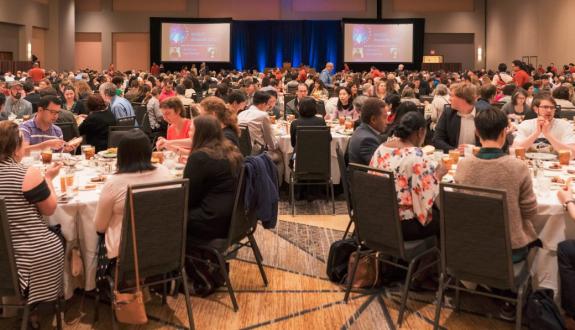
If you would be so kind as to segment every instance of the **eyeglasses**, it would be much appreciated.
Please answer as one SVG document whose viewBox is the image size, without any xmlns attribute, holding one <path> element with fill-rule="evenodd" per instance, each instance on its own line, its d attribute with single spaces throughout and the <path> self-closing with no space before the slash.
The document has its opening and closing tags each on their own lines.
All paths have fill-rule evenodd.
<svg viewBox="0 0 575 330">
<path fill-rule="evenodd" d="M 54 115 L 58 115 L 60 112 L 60 110 L 55 110 L 45 109 L 46 112 L 47 110 L 50 114 Z"/>
<path fill-rule="evenodd" d="M 539 106 L 538 108 L 545 110 L 554 110 L 555 108 L 555 106 Z"/>
</svg>

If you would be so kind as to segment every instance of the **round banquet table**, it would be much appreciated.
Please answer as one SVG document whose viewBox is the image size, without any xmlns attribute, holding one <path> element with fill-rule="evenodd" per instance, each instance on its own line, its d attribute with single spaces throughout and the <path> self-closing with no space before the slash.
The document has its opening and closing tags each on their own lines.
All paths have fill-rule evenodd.
<svg viewBox="0 0 575 330">
<path fill-rule="evenodd" d="M 81 190 L 70 200 L 66 203 L 59 203 L 54 214 L 47 219 L 50 225 L 60 224 L 63 235 L 66 241 L 66 249 L 64 267 L 64 291 L 65 299 L 69 299 L 73 294 L 75 288 L 83 288 L 88 291 L 95 289 L 96 278 L 98 237 L 94 221 L 97 204 L 103 184 L 96 184 L 96 189 L 92 190 Z M 78 247 L 81 253 L 84 269 L 83 275 L 79 277 L 71 276 L 70 259 L 71 248 Z M 84 167 L 76 172 L 75 179 L 79 187 L 85 186 L 91 179 L 101 173 L 96 167 Z M 53 182 L 56 191 L 60 193 L 60 180 L 58 176 Z"/>
<path fill-rule="evenodd" d="M 64 293 L 65 299 L 71 298 L 75 288 L 82 288 L 89 291 L 96 288 L 96 280 L 98 237 L 94 221 L 98 200 L 102 191 L 103 183 L 96 183 L 96 189 L 86 189 L 86 185 L 93 184 L 89 179 L 101 175 L 109 175 L 103 167 L 96 166 L 93 161 L 82 160 L 78 163 L 74 180 L 78 189 L 77 193 L 72 194 L 72 198 L 65 203 L 59 203 L 54 214 L 46 219 L 50 225 L 61 224 L 61 230 L 66 242 L 66 249 L 64 267 Z M 83 275 L 76 277 L 72 275 L 70 262 L 71 256 L 71 250 L 76 247 L 80 249 L 83 266 Z M 52 181 L 57 194 L 61 195 L 60 176 L 64 173 L 61 169 L 60 175 Z M 171 170 L 175 178 L 182 172 L 178 170 Z M 42 166 L 35 163 L 34 166 Z"/>
<path fill-rule="evenodd" d="M 331 143 L 331 173 L 333 184 L 340 184 L 340 177 L 341 177 L 337 160 L 336 146 L 338 146 L 345 154 L 351 135 L 345 134 L 341 134 L 335 131 L 340 127 L 337 125 L 331 128 L 331 134 L 332 138 Z M 291 145 L 291 137 L 288 129 L 286 129 L 285 125 L 277 124 L 279 125 L 273 125 L 275 135 L 278 140 L 279 148 L 282 153 L 284 164 L 284 179 L 286 183 L 289 183 L 289 179 L 291 171 L 289 167 L 289 161 L 295 149 Z"/>
<path fill-rule="evenodd" d="M 538 209 L 538 213 L 532 220 L 535 229 L 539 238 L 543 244 L 543 248 L 539 249 L 533 262 L 531 273 L 533 277 L 533 283 L 535 287 L 542 287 L 554 289 L 556 300 L 559 301 L 559 278 L 557 258 L 557 245 L 561 242 L 568 239 L 575 239 L 575 220 L 570 217 L 564 209 L 557 197 L 557 191 L 561 188 L 560 185 L 550 184 L 550 180 L 552 176 L 569 177 L 564 168 L 561 172 L 543 170 L 544 175 L 534 180 L 534 189 L 537 195 Z M 575 169 L 575 166 L 569 167 Z"/>
</svg>

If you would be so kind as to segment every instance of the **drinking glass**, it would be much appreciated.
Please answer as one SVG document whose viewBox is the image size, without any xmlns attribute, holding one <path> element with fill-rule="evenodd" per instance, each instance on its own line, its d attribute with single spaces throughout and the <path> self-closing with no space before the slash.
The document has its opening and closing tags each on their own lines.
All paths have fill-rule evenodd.
<svg viewBox="0 0 575 330">
<path fill-rule="evenodd" d="M 90 145 L 84 145 L 81 147 L 81 151 L 87 161 L 94 157 L 95 153 L 95 147 Z"/>
</svg>

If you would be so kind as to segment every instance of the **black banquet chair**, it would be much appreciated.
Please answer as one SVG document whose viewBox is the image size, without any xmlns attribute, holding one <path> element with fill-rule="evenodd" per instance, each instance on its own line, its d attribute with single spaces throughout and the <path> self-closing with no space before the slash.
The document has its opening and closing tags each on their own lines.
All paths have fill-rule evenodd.
<svg viewBox="0 0 575 330">
<path fill-rule="evenodd" d="M 571 107 L 560 107 L 559 116 L 560 118 L 569 120 L 573 120 L 575 116 L 575 108 Z"/>
<path fill-rule="evenodd" d="M 295 155 L 294 169 L 291 171 L 289 180 L 290 190 L 290 199 L 292 211 L 292 215 L 295 215 L 295 185 L 326 185 L 326 193 L 331 192 L 332 211 L 335 216 L 335 206 L 334 189 L 331 174 L 331 137 L 330 128 L 326 126 L 299 126 L 296 133 L 297 137 L 295 151 Z"/>
<path fill-rule="evenodd" d="M 147 109 L 145 105 L 137 104 L 132 103 L 135 115 L 135 122 L 139 123 L 138 124 L 138 125 L 142 125 L 144 117 L 144 116 L 147 112 Z M 125 125 L 128 126 L 130 125 Z"/>
<path fill-rule="evenodd" d="M 109 148 L 113 148 L 118 147 L 119 144 L 122 138 L 126 135 L 128 131 L 129 131 L 135 128 L 131 126 L 109 126 L 108 137 L 108 146 Z"/>
<path fill-rule="evenodd" d="M 17 302 L 12 304 L 4 304 L 0 299 L 0 307 L 7 307 L 23 309 L 23 313 L 21 325 L 21 330 L 26 330 L 28 327 L 30 308 L 25 297 L 21 293 L 18 281 L 17 268 L 14 255 L 11 236 L 4 198 L 0 198 L 0 297 L 16 297 Z M 62 330 L 61 309 L 61 298 L 54 302 L 57 324 L 57 329 Z"/>
<path fill-rule="evenodd" d="M 134 236 L 136 241 L 138 268 L 141 279 L 154 279 L 143 283 L 141 287 L 166 284 L 172 281 L 181 281 L 184 288 L 184 294 L 190 329 L 194 329 L 194 323 L 185 264 L 186 237 L 189 184 L 187 179 L 177 180 L 128 186 L 121 234 L 117 268 L 118 272 L 118 291 L 123 292 L 131 292 L 135 289 L 134 244 Z M 105 291 L 109 293 L 114 287 L 114 270 L 105 282 L 108 286 Z M 98 303 L 102 292 L 96 296 L 95 322 L 98 320 Z M 117 324 L 112 307 L 112 320 L 113 328 L 117 329 Z M 131 221 L 132 213 L 136 225 L 134 230 Z M 132 197 L 133 205 L 130 199 Z"/>
<path fill-rule="evenodd" d="M 78 137 L 78 133 L 74 129 L 74 124 L 71 122 L 63 122 L 61 123 L 55 123 L 55 125 L 59 127 L 62 131 L 63 135 L 63 140 L 65 141 L 69 141 L 77 137 Z"/>
<path fill-rule="evenodd" d="M 244 247 L 251 248 L 256 260 L 264 285 L 268 286 L 268 280 L 262 263 L 263 259 L 256 241 L 253 235 L 257 228 L 257 217 L 255 209 L 246 209 L 245 204 L 245 192 L 246 188 L 245 173 L 245 167 L 242 167 L 239 177 L 237 185 L 232 216 L 228 235 L 227 239 L 217 239 L 207 244 L 197 245 L 190 245 L 188 249 L 206 250 L 218 257 L 218 267 L 221 274 L 225 280 L 227 289 L 232 302 L 234 311 L 237 312 L 239 308 L 235 295 L 233 287 L 231 283 L 226 265 L 226 261 L 234 258 L 238 250 Z M 194 262 L 210 262 L 192 256 L 188 256 L 189 259 L 193 259 Z"/>
<path fill-rule="evenodd" d="M 116 125 L 119 126 L 128 126 L 135 127 L 136 123 L 136 117 L 134 116 L 128 116 L 130 117 L 125 117 L 116 119 Z"/>
<path fill-rule="evenodd" d="M 340 178 L 343 190 L 344 195 L 346 200 L 347 211 L 350 218 L 342 239 L 345 239 L 350 231 L 351 227 L 353 223 L 353 210 L 351 200 L 351 194 L 349 177 L 349 173 L 348 169 L 346 165 L 345 158 L 344 154 L 339 145 L 337 145 L 336 148 L 337 157 L 340 174 Z"/>
<path fill-rule="evenodd" d="M 252 152 L 252 145 L 249 128 L 247 125 L 239 125 L 240 129 L 239 144 L 240 151 L 244 157 L 250 156 Z"/>
<path fill-rule="evenodd" d="M 439 329 L 439 318 L 445 290 L 449 288 L 456 290 L 455 302 L 456 312 L 459 308 L 459 302 L 460 290 L 516 303 L 516 329 L 521 329 L 522 317 L 522 308 L 526 289 L 528 285 L 530 276 L 527 261 L 513 264 L 508 217 L 506 192 L 502 190 L 489 189 L 455 184 L 440 184 L 440 201 L 442 206 L 441 219 L 441 272 L 437 294 L 436 310 L 434 328 Z M 459 281 L 468 281 L 503 290 L 510 290 L 518 293 L 517 298 L 510 298 L 505 296 L 468 289 L 460 285 Z"/>
<path fill-rule="evenodd" d="M 437 259 L 418 266 L 416 272 L 415 267 L 424 256 L 434 254 L 438 257 L 439 253 L 437 246 L 437 240 L 435 236 L 413 241 L 404 241 L 395 186 L 395 181 L 393 173 L 353 163 L 348 166 L 351 174 L 351 187 L 355 226 L 359 242 L 357 250 L 358 256 L 354 265 L 344 298 L 344 302 L 348 302 L 360 257 L 375 252 L 379 252 L 378 257 L 380 261 L 395 267 L 407 270 L 407 274 L 403 287 L 400 307 L 397 324 L 401 326 L 409 291 L 411 280 L 418 274 L 429 268 L 437 265 Z M 394 261 L 398 259 L 408 262 L 408 266 Z"/>
</svg>

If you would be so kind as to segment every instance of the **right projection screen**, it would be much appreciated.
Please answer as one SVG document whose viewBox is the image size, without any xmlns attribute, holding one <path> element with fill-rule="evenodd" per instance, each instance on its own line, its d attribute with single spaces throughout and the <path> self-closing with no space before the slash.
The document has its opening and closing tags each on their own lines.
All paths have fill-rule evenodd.
<svg viewBox="0 0 575 330">
<path fill-rule="evenodd" d="M 399 24 L 366 24 L 344 23 L 344 61 L 349 63 L 360 62 L 382 62 L 413 63 L 413 48 L 414 30 L 413 23 Z"/>
</svg>

